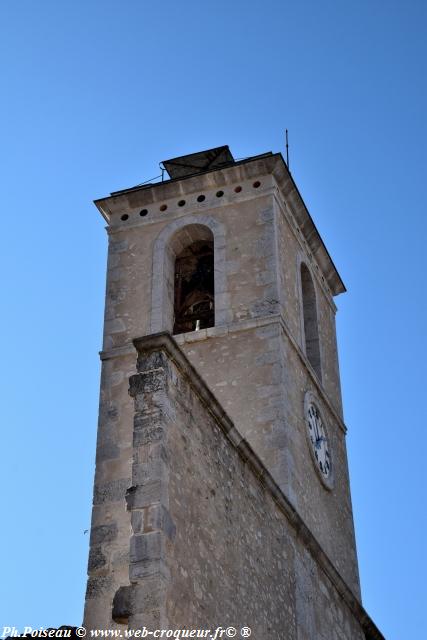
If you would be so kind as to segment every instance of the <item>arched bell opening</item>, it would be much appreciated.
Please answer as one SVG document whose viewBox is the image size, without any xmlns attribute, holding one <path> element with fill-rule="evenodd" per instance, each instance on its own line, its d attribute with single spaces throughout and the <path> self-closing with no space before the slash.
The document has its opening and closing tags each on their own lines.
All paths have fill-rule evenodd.
<svg viewBox="0 0 427 640">
<path fill-rule="evenodd" d="M 321 381 L 321 365 L 319 335 L 315 289 L 312 277 L 308 268 L 303 262 L 301 265 L 301 282 L 302 296 L 303 318 L 304 336 L 305 352 L 307 357 L 318 377 Z"/>
<path fill-rule="evenodd" d="M 173 239 L 171 247 L 175 257 L 174 262 L 173 333 L 178 334 L 207 328 L 215 325 L 215 295 L 214 272 L 214 242 L 212 232 L 206 227 L 199 225 L 191 225 L 181 230 Z"/>
</svg>

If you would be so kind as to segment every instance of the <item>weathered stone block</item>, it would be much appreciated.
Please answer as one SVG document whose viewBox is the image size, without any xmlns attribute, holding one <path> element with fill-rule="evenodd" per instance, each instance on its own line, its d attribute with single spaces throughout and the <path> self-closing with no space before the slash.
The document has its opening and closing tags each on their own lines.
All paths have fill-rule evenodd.
<svg viewBox="0 0 427 640">
<path fill-rule="evenodd" d="M 162 556 L 163 545 L 162 538 L 162 533 L 157 531 L 158 532 L 146 533 L 132 536 L 130 542 L 130 559 L 132 563 L 156 560 L 160 559 Z"/>
<path fill-rule="evenodd" d="M 116 240 L 110 239 L 109 246 L 109 252 L 114 253 L 122 253 L 128 250 L 129 244 L 128 240 L 126 239 L 120 240 Z"/>
<path fill-rule="evenodd" d="M 274 208 L 272 207 L 268 207 L 270 208 L 264 209 L 259 213 L 258 221 L 261 225 L 267 222 L 271 222 L 274 218 Z"/>
<path fill-rule="evenodd" d="M 278 313 L 279 308 L 278 304 L 278 300 L 274 298 L 267 298 L 258 302 L 251 306 L 250 311 L 251 317 L 259 317 Z"/>
<path fill-rule="evenodd" d="M 161 531 L 165 533 L 171 541 L 174 539 L 176 532 L 176 528 L 170 515 L 168 510 L 161 504 L 156 504 L 147 508 L 144 513 L 145 514 L 144 521 L 144 532 Z"/>
<path fill-rule="evenodd" d="M 115 443 L 111 442 L 103 443 L 98 443 L 96 454 L 96 461 L 101 462 L 107 460 L 115 459 L 119 458 L 120 454 L 120 448 Z"/>
<path fill-rule="evenodd" d="M 112 581 L 112 576 L 102 576 L 100 577 L 90 577 L 88 580 L 86 592 L 86 599 L 89 599 L 101 597 L 111 589 Z"/>
<path fill-rule="evenodd" d="M 134 448 L 134 464 L 142 464 L 154 462 L 158 460 L 162 460 L 167 464 L 169 459 L 169 454 L 165 445 L 163 441 L 160 441 Z M 138 482 L 133 484 L 139 484 Z"/>
<path fill-rule="evenodd" d="M 92 528 L 91 533 L 90 540 L 90 544 L 93 545 L 101 544 L 104 542 L 110 542 L 116 539 L 117 535 L 117 525 L 115 522 L 110 524 L 100 525 Z"/>
<path fill-rule="evenodd" d="M 137 367 L 138 371 L 142 373 L 147 371 L 159 369 L 163 369 L 165 372 L 169 370 L 169 359 L 167 355 L 164 351 L 160 350 L 156 350 L 149 353 L 144 353 L 138 356 L 137 363 Z"/>
<path fill-rule="evenodd" d="M 94 491 L 94 499 L 93 501 L 95 505 L 102 504 L 108 502 L 116 502 L 124 499 L 127 489 L 131 483 L 130 478 L 123 478 L 125 479 L 116 480 L 96 485 Z"/>
<path fill-rule="evenodd" d="M 154 559 L 131 563 L 129 567 L 129 580 L 132 582 L 137 582 L 151 576 L 161 576 L 168 580 L 170 576 L 170 573 L 164 561 L 160 559 Z"/>
<path fill-rule="evenodd" d="M 120 548 L 118 549 L 114 549 L 111 556 L 111 566 L 115 571 L 119 568 L 128 568 L 129 564 L 129 548 Z"/>
<path fill-rule="evenodd" d="M 140 583 L 133 585 L 132 601 L 133 607 L 133 613 L 147 613 L 154 610 L 154 611 L 159 610 L 164 606 L 165 602 L 167 583 L 160 577 L 156 577 L 154 578 L 147 578 Z"/>
<path fill-rule="evenodd" d="M 157 481 L 150 482 L 144 485 L 139 485 L 130 487 L 126 494 L 126 501 L 128 510 L 144 508 L 156 502 L 160 502 L 164 494 L 165 488 L 161 480 L 155 480 Z"/>
<path fill-rule="evenodd" d="M 134 463 L 132 467 L 132 479 L 134 485 L 138 485 L 145 484 L 152 481 L 159 480 L 164 474 L 166 472 L 167 466 L 163 460 L 154 460 L 154 461 L 142 463 Z"/>
<path fill-rule="evenodd" d="M 139 413 L 135 415 L 134 422 L 133 444 L 135 447 L 156 442 L 162 439 L 164 434 L 164 429 L 161 411 L 156 411 L 154 414 L 146 415 Z"/>
<path fill-rule="evenodd" d="M 164 369 L 159 369 L 136 374 L 130 377 L 129 384 L 129 396 L 134 397 L 138 394 L 150 393 L 164 389 L 166 386 L 166 373 Z"/>
<path fill-rule="evenodd" d="M 97 545 L 98 546 L 92 546 L 89 553 L 88 570 L 90 572 L 95 571 L 106 566 L 107 562 L 105 555 L 103 554 L 101 546 Z"/>
<path fill-rule="evenodd" d="M 144 510 L 132 510 L 131 517 L 131 522 L 132 530 L 134 534 L 143 533 L 144 517 Z"/>
</svg>

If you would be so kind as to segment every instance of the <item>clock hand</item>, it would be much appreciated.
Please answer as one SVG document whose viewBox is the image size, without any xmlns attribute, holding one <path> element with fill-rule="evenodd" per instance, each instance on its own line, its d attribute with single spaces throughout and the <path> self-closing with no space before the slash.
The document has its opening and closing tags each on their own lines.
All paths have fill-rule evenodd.
<svg viewBox="0 0 427 640">
<path fill-rule="evenodd" d="M 314 418 L 313 422 L 314 426 L 315 436 L 316 441 L 318 440 L 319 436 L 319 434 L 317 426 L 317 420 Z"/>
<path fill-rule="evenodd" d="M 326 437 L 322 436 L 318 436 L 320 437 L 316 439 L 315 445 L 318 450 L 321 446 L 321 443 L 324 442 L 326 442 Z"/>
</svg>

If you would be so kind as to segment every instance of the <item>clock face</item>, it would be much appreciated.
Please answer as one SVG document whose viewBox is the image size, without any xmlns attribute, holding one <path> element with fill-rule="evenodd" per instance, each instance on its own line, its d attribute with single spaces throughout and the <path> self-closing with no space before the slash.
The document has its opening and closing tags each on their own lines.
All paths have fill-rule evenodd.
<svg viewBox="0 0 427 640">
<path fill-rule="evenodd" d="M 332 479 L 332 463 L 330 450 L 329 446 L 324 422 L 320 411 L 317 404 L 310 394 L 305 403 L 305 413 L 309 443 L 311 448 L 312 457 L 320 476 L 328 487 Z"/>
</svg>

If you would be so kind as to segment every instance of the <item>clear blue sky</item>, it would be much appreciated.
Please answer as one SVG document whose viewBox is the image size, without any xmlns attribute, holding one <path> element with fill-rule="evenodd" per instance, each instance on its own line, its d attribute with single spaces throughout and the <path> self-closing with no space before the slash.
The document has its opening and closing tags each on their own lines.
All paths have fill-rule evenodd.
<svg viewBox="0 0 427 640">
<path fill-rule="evenodd" d="M 1 420 L 2 495 L 0 624 L 43 626 L 82 622 L 88 542 L 95 447 L 106 250 L 104 223 L 91 200 L 157 175 L 159 160 L 228 143 L 236 158 L 284 149 L 284 128 L 290 129 L 292 173 L 349 291 L 337 299 L 340 355 L 353 500 L 364 605 L 389 640 L 426 638 L 425 593 L 426 557 L 426 287 L 425 283 L 426 209 L 426 4 L 420 0 L 204 1 L 4 0 L 0 6 L 1 100 L 2 315 Z"/>
</svg>

